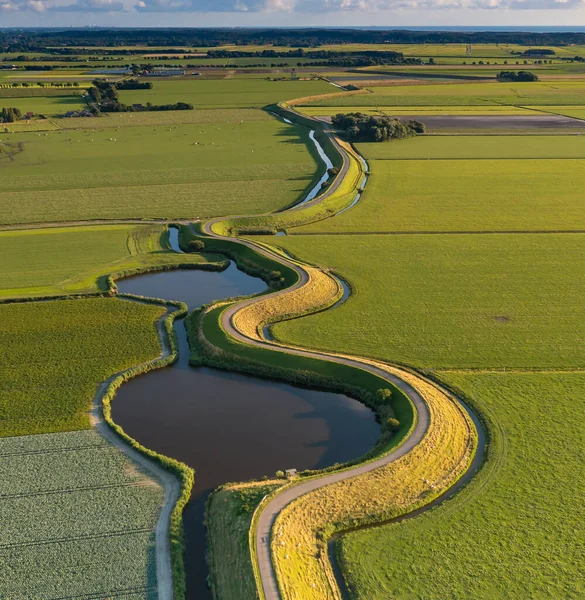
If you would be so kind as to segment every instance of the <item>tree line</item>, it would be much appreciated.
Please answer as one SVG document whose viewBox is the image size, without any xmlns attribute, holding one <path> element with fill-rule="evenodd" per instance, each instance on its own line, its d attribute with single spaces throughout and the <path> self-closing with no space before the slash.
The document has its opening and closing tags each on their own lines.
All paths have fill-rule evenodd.
<svg viewBox="0 0 585 600">
<path fill-rule="evenodd" d="M 66 53 L 69 46 L 104 46 L 121 53 L 129 51 L 116 47 L 137 45 L 146 46 L 159 46 L 175 49 L 185 47 L 198 48 L 211 48 L 223 45 L 269 45 L 307 48 L 333 44 L 444 44 L 448 43 L 469 44 L 517 44 L 529 46 L 565 46 L 573 44 L 585 44 L 585 32 L 519 32 L 485 31 L 477 32 L 455 31 L 444 31 L 342 29 L 327 28 L 317 29 L 283 29 L 171 28 L 129 29 L 37 29 L 5 29 L 0 32 L 0 52 L 41 52 L 54 47 L 59 47 L 59 53 Z"/>
</svg>

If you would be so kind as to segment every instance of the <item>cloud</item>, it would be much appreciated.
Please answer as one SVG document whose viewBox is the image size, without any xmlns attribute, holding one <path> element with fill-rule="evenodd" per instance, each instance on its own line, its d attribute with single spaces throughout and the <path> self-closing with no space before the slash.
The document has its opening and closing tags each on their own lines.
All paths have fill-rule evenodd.
<svg viewBox="0 0 585 600">
<path fill-rule="evenodd" d="M 7 12 L 34 11 L 38 13 L 46 11 L 46 6 L 42 0 L 0 0 L 0 11 Z"/>
<path fill-rule="evenodd" d="M 388 11 L 414 12 L 419 11 L 480 10 L 492 11 L 498 9 L 519 11 L 534 10 L 566 10 L 585 6 L 585 0 L 0 0 L 0 13 L 13 13 L 26 12 L 44 14 L 63 12 L 74 13 L 114 13 L 131 10 L 141 13 L 249 13 L 310 15 L 311 14 L 330 15 L 350 14 L 358 11 L 362 13 L 374 15 Z"/>
<path fill-rule="evenodd" d="M 100 13 L 119 12 L 124 10 L 124 5 L 122 1 L 118 0 L 78 0 L 71 4 L 67 4 L 49 5 L 48 0 L 0 0 L 0 12 L 34 12 L 38 13 L 59 12 L 77 12 L 82 13 L 95 12 Z"/>
<path fill-rule="evenodd" d="M 97 12 L 101 13 L 106 12 L 119 12 L 124 10 L 124 5 L 121 1 L 113 0 L 77 0 L 76 3 L 52 7 L 50 10 L 62 12 Z"/>
</svg>

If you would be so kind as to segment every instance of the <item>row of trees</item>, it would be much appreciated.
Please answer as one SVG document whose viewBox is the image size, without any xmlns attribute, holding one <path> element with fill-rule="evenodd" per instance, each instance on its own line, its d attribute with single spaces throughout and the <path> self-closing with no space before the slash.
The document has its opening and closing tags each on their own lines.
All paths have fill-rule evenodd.
<svg viewBox="0 0 585 600">
<path fill-rule="evenodd" d="M 134 45 L 163 47 L 172 49 L 213 47 L 224 45 L 263 45 L 286 46 L 293 48 L 313 48 L 330 44 L 380 44 L 384 43 L 405 44 L 517 44 L 534 47 L 561 46 L 585 43 L 585 32 L 575 32 L 481 31 L 477 32 L 461 31 L 440 31 L 341 29 L 328 28 L 316 29 L 283 29 L 205 28 L 97 29 L 20 29 L 0 31 L 0 51 L 24 53 L 52 51 L 57 47 L 59 53 L 65 53 L 70 49 L 75 53 L 73 46 L 103 46 L 111 48 L 117 52 L 129 52 L 125 47 Z"/>
<path fill-rule="evenodd" d="M 374 116 L 356 112 L 347 114 L 339 113 L 332 118 L 332 122 L 335 127 L 342 130 L 350 141 L 361 142 L 378 142 L 391 140 L 408 138 L 420 133 L 424 133 L 426 129 L 423 123 L 416 121 L 403 122 L 394 117 L 386 116 Z"/>
<path fill-rule="evenodd" d="M 152 89 L 153 87 L 153 83 L 146 81 L 141 81 L 137 79 L 126 79 L 117 82 L 114 84 L 117 90 L 129 90 Z"/>
<path fill-rule="evenodd" d="M 12 82 L 14 83 L 4 85 L 0 85 L 0 87 L 7 88 L 20 88 L 18 87 L 27 88 L 32 87 L 35 85 L 42 88 L 47 87 L 54 87 L 58 88 L 65 87 L 79 87 L 79 82 L 67 82 L 63 83 L 57 82 L 38 82 L 35 84 L 27 82 Z"/>
</svg>

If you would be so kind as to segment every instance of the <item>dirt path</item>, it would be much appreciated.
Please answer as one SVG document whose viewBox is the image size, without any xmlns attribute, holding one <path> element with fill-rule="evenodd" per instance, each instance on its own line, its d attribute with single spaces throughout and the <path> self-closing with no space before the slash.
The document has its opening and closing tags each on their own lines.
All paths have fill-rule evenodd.
<svg viewBox="0 0 585 600">
<path fill-rule="evenodd" d="M 233 318 L 238 311 L 258 301 L 258 298 L 249 298 L 229 307 L 222 315 L 222 326 L 231 337 L 245 344 L 288 354 L 330 361 L 366 370 L 392 383 L 406 394 L 414 406 L 416 421 L 413 431 L 403 444 L 389 453 L 375 460 L 346 470 L 310 480 L 286 489 L 270 500 L 262 509 L 256 527 L 256 552 L 261 583 L 265 600 L 280 600 L 278 584 L 271 557 L 270 544 L 271 531 L 274 523 L 281 511 L 293 501 L 310 492 L 331 484 L 345 480 L 382 467 L 404 456 L 422 441 L 429 426 L 430 414 L 428 406 L 417 390 L 399 377 L 365 361 L 357 357 L 352 358 L 318 351 L 314 351 L 272 342 L 255 340 L 244 335 L 234 326 Z M 288 294 L 306 285 L 310 277 L 301 263 L 282 256 L 252 241 L 217 235 L 212 231 L 213 224 L 223 220 L 219 218 L 206 222 L 203 229 L 206 234 L 215 238 L 227 240 L 246 246 L 294 270 L 298 276 L 298 282 L 292 287 L 275 292 L 271 296 L 276 297 Z M 333 134 L 327 131 L 332 142 L 343 157 L 343 166 L 340 170 L 340 175 L 326 192 L 298 208 L 321 202 L 338 188 L 349 169 L 350 159 L 346 150 L 338 144 Z M 458 400 L 449 394 L 455 403 Z"/>
<path fill-rule="evenodd" d="M 155 552 L 157 591 L 159 600 L 173 600 L 174 595 L 170 545 L 170 517 L 175 505 L 181 494 L 181 483 L 175 475 L 158 464 L 131 447 L 110 428 L 103 418 L 102 405 L 102 400 L 109 386 L 115 378 L 124 373 L 123 371 L 113 375 L 100 384 L 93 401 L 91 412 L 91 424 L 107 441 L 124 453 L 133 461 L 139 465 L 163 486 L 165 493 L 163 505 L 161 509 L 155 530 Z M 171 350 L 164 324 L 168 312 L 157 321 L 157 330 L 161 344 L 162 351 L 158 359 L 170 356 Z"/>
</svg>

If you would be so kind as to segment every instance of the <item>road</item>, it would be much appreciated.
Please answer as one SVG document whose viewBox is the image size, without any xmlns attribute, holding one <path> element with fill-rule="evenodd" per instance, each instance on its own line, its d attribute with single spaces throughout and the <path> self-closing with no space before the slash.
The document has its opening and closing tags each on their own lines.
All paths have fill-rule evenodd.
<svg viewBox="0 0 585 600">
<path fill-rule="evenodd" d="M 245 344 L 288 354 L 331 361 L 368 371 L 390 382 L 405 393 L 411 401 L 416 414 L 416 422 L 413 430 L 405 442 L 393 451 L 373 461 L 346 470 L 310 480 L 288 488 L 275 496 L 262 509 L 256 528 L 256 552 L 260 578 L 265 600 L 280 600 L 277 580 L 271 557 L 270 546 L 271 530 L 278 515 L 287 505 L 305 494 L 328 485 L 351 478 L 384 466 L 404 456 L 420 443 L 427 431 L 430 420 L 429 408 L 417 390 L 394 374 L 357 357 L 350 357 L 288 346 L 266 340 L 262 341 L 246 336 L 235 327 L 233 321 L 234 315 L 240 310 L 258 301 L 258 298 L 249 298 L 236 303 L 227 309 L 222 316 L 222 326 L 231 337 Z M 213 232 L 213 225 L 223 219 L 217 218 L 205 223 L 203 230 L 209 236 L 234 242 L 248 247 L 294 270 L 298 276 L 298 282 L 292 287 L 271 293 L 269 297 L 276 297 L 288 294 L 306 285 L 309 279 L 309 275 L 300 262 L 282 256 L 252 241 L 218 235 Z M 350 158 L 347 152 L 337 141 L 332 133 L 326 130 L 332 142 L 343 157 L 343 167 L 335 181 L 326 192 L 302 206 L 304 207 L 323 201 L 338 188 L 349 169 Z M 289 210 L 298 210 L 302 205 L 298 205 Z M 449 394 L 453 401 L 458 401 Z"/>
</svg>

